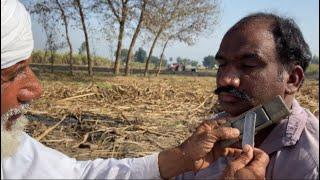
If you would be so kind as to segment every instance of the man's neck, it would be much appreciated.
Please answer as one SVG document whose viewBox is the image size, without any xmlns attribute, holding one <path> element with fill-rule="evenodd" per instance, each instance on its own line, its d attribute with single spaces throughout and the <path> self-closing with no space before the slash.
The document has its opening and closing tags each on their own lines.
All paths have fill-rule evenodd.
<svg viewBox="0 0 320 180">
<path fill-rule="evenodd" d="M 278 124 L 273 124 L 265 128 L 260 131 L 255 136 L 255 142 L 254 146 L 257 147 L 259 147 L 271 132 L 276 126 Z M 240 148 L 240 149 L 242 148 L 241 141 L 241 140 L 238 142 L 233 144 L 231 147 L 236 148 Z"/>
<path fill-rule="evenodd" d="M 271 132 L 276 126 L 278 124 L 273 124 L 269 126 L 259 132 L 255 137 L 255 146 L 258 147 L 259 147 Z"/>
</svg>

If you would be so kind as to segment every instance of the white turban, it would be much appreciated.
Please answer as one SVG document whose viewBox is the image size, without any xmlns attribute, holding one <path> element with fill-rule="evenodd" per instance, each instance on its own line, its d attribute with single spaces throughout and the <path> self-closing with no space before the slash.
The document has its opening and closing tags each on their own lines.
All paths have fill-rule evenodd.
<svg viewBox="0 0 320 180">
<path fill-rule="evenodd" d="M 33 39 L 31 27 L 31 23 L 30 14 L 26 10 L 24 6 L 17 0 L 1 0 L 1 69 L 9 67 L 21 61 L 28 59 L 31 55 L 33 48 L 34 44 L 33 43 Z"/>
</svg>

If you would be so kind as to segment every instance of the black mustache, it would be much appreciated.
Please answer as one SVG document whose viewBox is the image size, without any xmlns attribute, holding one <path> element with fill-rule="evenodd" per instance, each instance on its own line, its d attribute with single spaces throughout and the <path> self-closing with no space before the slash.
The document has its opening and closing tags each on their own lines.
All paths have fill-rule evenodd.
<svg viewBox="0 0 320 180">
<path fill-rule="evenodd" d="M 220 87 L 215 90 L 214 91 L 215 94 L 218 95 L 223 92 L 229 93 L 236 97 L 249 102 L 250 98 L 244 91 L 239 90 L 236 88 L 232 86 L 222 86 L 224 87 Z"/>
</svg>

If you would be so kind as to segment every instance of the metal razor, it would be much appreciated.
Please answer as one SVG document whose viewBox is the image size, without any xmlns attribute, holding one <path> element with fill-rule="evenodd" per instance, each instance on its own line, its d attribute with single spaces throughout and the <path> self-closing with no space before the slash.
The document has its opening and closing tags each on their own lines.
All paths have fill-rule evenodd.
<svg viewBox="0 0 320 180">
<path fill-rule="evenodd" d="M 260 130 L 265 128 L 273 124 L 277 123 L 282 119 L 289 115 L 291 113 L 290 112 L 283 99 L 278 95 L 270 101 L 267 102 L 261 105 L 259 105 L 240 115 L 235 118 L 232 119 L 225 124 L 225 126 L 231 127 L 239 129 L 240 133 L 240 139 L 242 139 L 244 134 L 244 128 L 250 127 L 250 122 L 247 122 L 247 125 L 245 126 L 246 115 L 247 117 L 248 121 L 254 116 L 253 113 L 255 114 L 255 118 L 254 130 L 255 134 L 259 132 Z M 227 147 L 233 144 L 238 141 L 240 140 L 238 139 L 236 140 L 226 140 L 220 141 L 220 144 L 222 148 Z M 250 139 L 246 139 L 246 141 L 249 140 Z"/>
</svg>

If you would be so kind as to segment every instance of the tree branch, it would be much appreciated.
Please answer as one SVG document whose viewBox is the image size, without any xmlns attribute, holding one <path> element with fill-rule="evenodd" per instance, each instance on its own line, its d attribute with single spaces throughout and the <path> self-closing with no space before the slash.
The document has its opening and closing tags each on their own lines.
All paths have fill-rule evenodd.
<svg viewBox="0 0 320 180">
<path fill-rule="evenodd" d="M 107 0 L 108 3 L 113 13 L 116 17 L 116 18 L 120 23 L 121 20 L 119 14 L 117 14 L 116 9 L 114 7 L 112 2 L 110 1 L 112 0 Z"/>
</svg>

